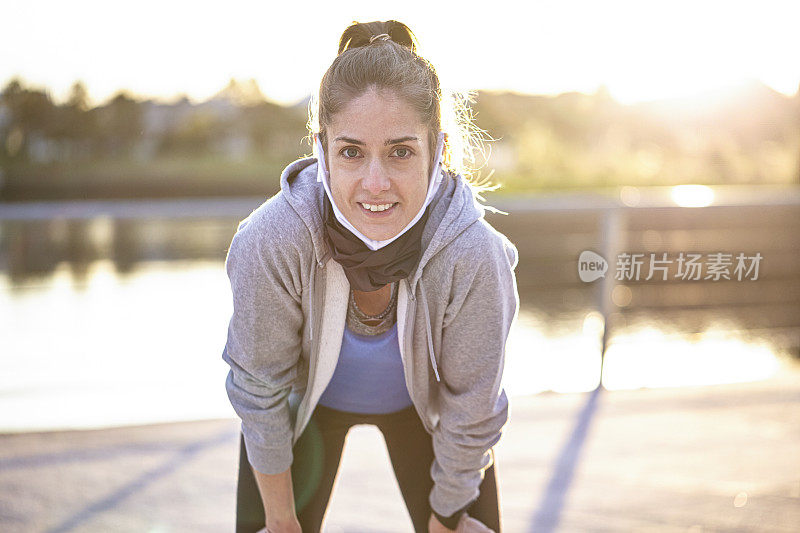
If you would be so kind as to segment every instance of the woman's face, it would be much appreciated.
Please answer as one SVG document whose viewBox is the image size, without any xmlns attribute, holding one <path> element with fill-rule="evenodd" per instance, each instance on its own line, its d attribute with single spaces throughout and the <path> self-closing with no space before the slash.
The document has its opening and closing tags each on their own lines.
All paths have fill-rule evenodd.
<svg viewBox="0 0 800 533">
<path fill-rule="evenodd" d="M 420 121 L 418 113 L 392 91 L 372 88 L 353 100 L 334 116 L 327 130 L 327 144 L 326 151 L 332 195 L 338 207 L 351 224 L 367 237 L 376 240 L 384 240 L 394 237 L 404 229 L 422 207 L 427 194 L 430 153 L 427 128 Z"/>
</svg>

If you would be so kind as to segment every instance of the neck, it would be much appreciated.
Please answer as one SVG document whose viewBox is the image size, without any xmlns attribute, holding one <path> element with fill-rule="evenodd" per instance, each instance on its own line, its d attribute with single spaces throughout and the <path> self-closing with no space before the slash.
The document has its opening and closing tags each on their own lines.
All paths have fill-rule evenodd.
<svg viewBox="0 0 800 533">
<path fill-rule="evenodd" d="M 368 315 L 377 315 L 384 311 L 389 304 L 391 297 L 391 285 L 387 284 L 375 291 L 367 292 L 356 290 L 353 291 L 356 304 L 361 311 Z"/>
</svg>

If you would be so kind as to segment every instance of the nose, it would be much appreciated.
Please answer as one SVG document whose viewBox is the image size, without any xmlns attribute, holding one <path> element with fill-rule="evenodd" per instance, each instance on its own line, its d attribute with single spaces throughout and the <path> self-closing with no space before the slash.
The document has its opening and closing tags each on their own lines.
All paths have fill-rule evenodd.
<svg viewBox="0 0 800 533">
<path fill-rule="evenodd" d="M 374 158 L 369 164 L 366 170 L 366 175 L 362 180 L 362 188 L 374 196 L 378 196 L 383 192 L 389 189 L 391 185 L 388 175 L 379 158 Z"/>
</svg>

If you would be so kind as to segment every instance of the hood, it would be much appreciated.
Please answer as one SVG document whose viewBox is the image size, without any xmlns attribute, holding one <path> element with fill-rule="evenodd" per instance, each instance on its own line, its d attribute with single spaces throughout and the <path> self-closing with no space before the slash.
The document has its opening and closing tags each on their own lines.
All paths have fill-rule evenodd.
<svg viewBox="0 0 800 533">
<path fill-rule="evenodd" d="M 435 196 L 428 207 L 430 213 L 422 237 L 422 246 L 423 252 L 417 268 L 408 280 L 412 292 L 419 280 L 426 263 L 472 224 L 484 216 L 484 208 L 475 198 L 471 188 L 462 176 L 445 172 L 444 178 Z M 281 176 L 281 192 L 309 230 L 318 262 L 323 263 L 330 257 L 324 238 L 323 205 L 325 193 L 322 184 L 317 181 L 317 158 L 309 157 L 295 161 L 286 167 Z"/>
</svg>

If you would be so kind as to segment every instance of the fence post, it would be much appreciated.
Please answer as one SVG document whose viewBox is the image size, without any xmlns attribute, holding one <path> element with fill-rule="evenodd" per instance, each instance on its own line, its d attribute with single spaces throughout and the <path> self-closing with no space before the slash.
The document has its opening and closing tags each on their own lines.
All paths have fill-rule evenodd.
<svg viewBox="0 0 800 533">
<path fill-rule="evenodd" d="M 616 283 L 615 278 L 615 272 L 616 258 L 622 246 L 623 234 L 625 230 L 625 218 L 622 206 L 614 206 L 604 209 L 601 224 L 601 254 L 608 263 L 609 267 L 599 286 L 598 307 L 603 319 L 603 324 L 600 369 L 600 378 L 598 387 L 602 387 L 604 358 L 611 336 L 610 316 L 616 311 L 617 307 L 612 298 L 614 288 Z"/>
</svg>

